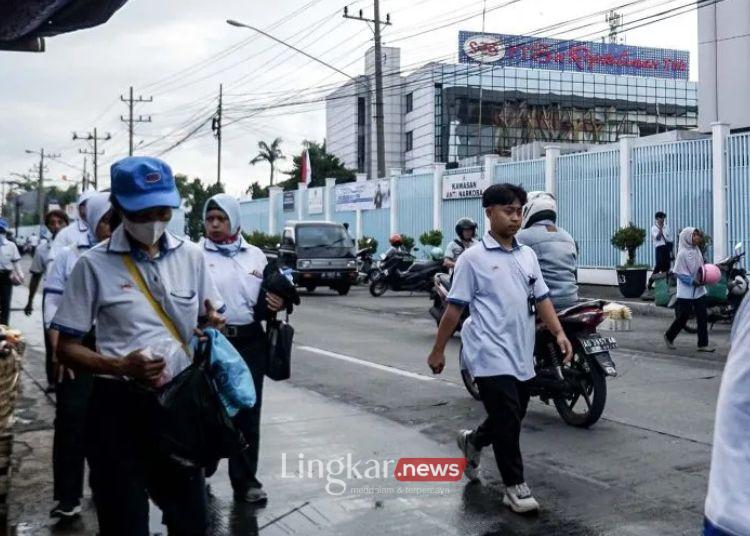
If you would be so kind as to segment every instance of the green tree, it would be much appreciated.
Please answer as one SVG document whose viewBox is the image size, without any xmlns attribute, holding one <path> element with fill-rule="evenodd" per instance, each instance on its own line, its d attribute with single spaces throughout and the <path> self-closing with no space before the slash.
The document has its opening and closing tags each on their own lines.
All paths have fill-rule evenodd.
<svg viewBox="0 0 750 536">
<path fill-rule="evenodd" d="M 199 178 L 194 178 L 191 182 L 185 174 L 176 174 L 175 177 L 176 184 L 181 197 L 185 201 L 186 215 L 186 234 L 194 241 L 198 240 L 204 235 L 203 215 L 202 213 L 204 205 L 209 198 L 219 193 L 224 193 L 224 186 L 220 183 L 214 183 L 206 187 Z"/>
<path fill-rule="evenodd" d="M 270 186 L 273 186 L 276 161 L 287 158 L 283 154 L 280 147 L 282 139 L 278 137 L 271 143 L 270 147 L 265 141 L 258 142 L 259 154 L 254 157 L 250 162 L 250 165 L 255 165 L 261 162 L 267 162 L 270 166 Z"/>
<path fill-rule="evenodd" d="M 254 181 L 250 186 L 246 192 L 252 195 L 252 199 L 258 199 L 265 198 L 269 197 L 269 192 L 268 187 L 262 187 L 258 181 Z"/>
<path fill-rule="evenodd" d="M 327 152 L 325 139 L 322 144 L 309 140 L 304 140 L 303 147 L 308 151 L 312 173 L 312 180 L 308 187 L 325 186 L 325 178 L 335 178 L 337 183 L 353 182 L 355 179 L 355 172 L 346 168 L 339 158 L 334 155 Z M 302 155 L 293 156 L 293 167 L 291 171 L 286 172 L 290 177 L 289 181 L 284 181 L 292 184 L 292 188 L 296 188 L 296 184 L 301 181 Z"/>
</svg>

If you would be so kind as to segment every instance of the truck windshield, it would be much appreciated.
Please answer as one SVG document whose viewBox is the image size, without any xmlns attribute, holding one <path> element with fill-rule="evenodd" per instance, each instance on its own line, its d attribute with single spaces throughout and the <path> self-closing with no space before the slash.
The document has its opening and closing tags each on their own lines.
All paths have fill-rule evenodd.
<svg viewBox="0 0 750 536">
<path fill-rule="evenodd" d="M 353 241 L 344 228 L 337 226 L 326 225 L 324 226 L 302 226 L 297 229 L 297 245 L 304 248 L 325 247 L 353 247 Z"/>
</svg>

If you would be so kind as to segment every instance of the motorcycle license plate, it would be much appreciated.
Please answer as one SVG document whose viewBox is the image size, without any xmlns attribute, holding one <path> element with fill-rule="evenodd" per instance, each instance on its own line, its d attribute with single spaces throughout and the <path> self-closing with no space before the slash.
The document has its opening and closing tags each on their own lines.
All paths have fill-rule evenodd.
<svg viewBox="0 0 750 536">
<path fill-rule="evenodd" d="M 596 354 L 609 351 L 617 348 L 617 344 L 615 339 L 611 337 L 605 337 L 596 336 L 592 337 L 581 337 L 579 340 L 584 351 L 588 355 Z"/>
</svg>

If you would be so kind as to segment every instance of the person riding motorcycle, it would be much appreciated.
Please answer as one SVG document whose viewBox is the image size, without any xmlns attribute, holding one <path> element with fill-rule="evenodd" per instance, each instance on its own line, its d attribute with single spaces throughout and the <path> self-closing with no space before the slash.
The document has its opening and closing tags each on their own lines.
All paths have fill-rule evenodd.
<svg viewBox="0 0 750 536">
<path fill-rule="evenodd" d="M 517 234 L 517 241 L 532 248 L 537 255 L 543 277 L 549 288 L 551 301 L 557 311 L 576 305 L 578 301 L 577 268 L 577 244 L 569 233 L 556 225 L 557 217 L 557 204 L 554 196 L 546 192 L 530 192 L 526 204 L 523 208 L 522 230 Z"/>
<path fill-rule="evenodd" d="M 477 244 L 478 240 L 476 239 L 477 223 L 469 218 L 462 218 L 457 221 L 455 228 L 457 238 L 448 244 L 445 254 L 444 262 L 444 266 L 450 270 L 454 268 L 459 256 L 466 250 Z"/>
<path fill-rule="evenodd" d="M 389 242 L 391 246 L 384 255 L 381 265 L 383 268 L 399 267 L 403 264 L 404 258 L 408 253 L 404 245 L 402 236 L 397 233 L 391 235 Z"/>
</svg>

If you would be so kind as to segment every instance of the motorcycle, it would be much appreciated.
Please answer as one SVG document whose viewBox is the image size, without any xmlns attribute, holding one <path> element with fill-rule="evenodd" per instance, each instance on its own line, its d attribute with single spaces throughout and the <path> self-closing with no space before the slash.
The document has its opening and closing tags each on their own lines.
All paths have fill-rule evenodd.
<svg viewBox="0 0 750 536">
<path fill-rule="evenodd" d="M 434 255 L 431 259 L 415 261 L 413 256 L 407 253 L 397 253 L 382 261 L 379 270 L 372 275 L 369 291 L 373 297 L 381 297 L 387 290 L 398 291 L 430 291 L 433 285 L 433 279 L 436 273 L 444 272 L 442 257 L 438 259 Z"/>
<path fill-rule="evenodd" d="M 372 277 L 377 270 L 376 263 L 373 256 L 374 252 L 372 245 L 372 241 L 368 239 L 367 247 L 358 250 L 356 255 L 358 270 L 358 283 L 363 284 L 367 284 L 371 281 Z"/>
<path fill-rule="evenodd" d="M 607 396 L 606 377 L 616 377 L 617 371 L 609 351 L 618 347 L 615 338 L 601 336 L 597 332 L 597 327 L 605 319 L 604 306 L 608 302 L 597 300 L 582 303 L 558 313 L 564 331 L 574 348 L 574 356 L 570 364 L 565 364 L 555 338 L 542 322 L 537 322 L 534 356 L 536 377 L 528 382 L 532 396 L 537 396 L 548 406 L 551 400 L 560 416 L 569 426 L 588 428 L 597 422 L 603 413 Z M 462 380 L 467 390 L 475 399 L 480 400 L 479 390 L 474 379 L 465 366 L 462 345 L 459 355 Z"/>
<path fill-rule="evenodd" d="M 743 249 L 744 245 L 741 241 L 734 246 L 734 255 L 724 259 L 717 263 L 722 273 L 722 277 L 719 283 L 707 286 L 707 314 L 708 322 L 711 327 L 718 322 L 732 323 L 735 315 L 748 291 L 748 278 L 747 271 L 739 265 L 745 255 Z M 685 328 L 686 333 L 697 333 L 697 325 L 693 314 Z M 672 297 L 669 302 L 668 306 L 675 309 L 675 315 L 679 314 L 676 308 L 676 283 L 675 283 Z M 670 277 L 673 281 L 676 277 L 670 273 Z"/>
<path fill-rule="evenodd" d="M 451 286 L 451 275 L 444 273 L 439 273 L 434 276 L 434 283 L 431 292 L 431 299 L 434 305 L 430 308 L 429 313 L 439 326 L 447 305 L 447 299 Z M 464 322 L 469 315 L 468 308 L 465 308 L 455 332 L 456 333 L 460 332 Z"/>
</svg>

